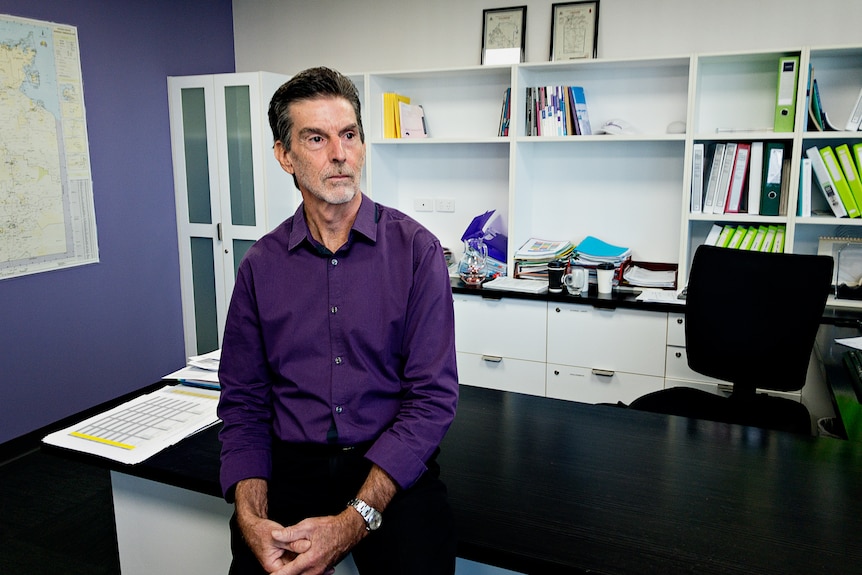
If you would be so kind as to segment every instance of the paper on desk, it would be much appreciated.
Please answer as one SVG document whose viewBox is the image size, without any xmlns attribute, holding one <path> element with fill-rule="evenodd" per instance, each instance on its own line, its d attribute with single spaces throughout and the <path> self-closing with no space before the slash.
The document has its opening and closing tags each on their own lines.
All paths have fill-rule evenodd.
<svg viewBox="0 0 862 575">
<path fill-rule="evenodd" d="M 668 303 L 680 305 L 685 305 L 685 300 L 678 298 L 679 292 L 673 290 L 655 289 L 644 289 L 636 298 L 638 301 L 649 302 Z"/>
<path fill-rule="evenodd" d="M 209 383 L 218 386 L 219 382 L 218 371 L 214 371 L 207 369 L 203 369 L 192 366 L 187 366 L 165 376 L 163 379 L 172 380 L 177 380 L 181 382 L 198 382 Z"/>
<path fill-rule="evenodd" d="M 836 343 L 857 349 L 862 350 L 862 337 L 853 337 L 851 338 L 836 338 L 835 341 Z"/>
<path fill-rule="evenodd" d="M 218 422 L 217 407 L 220 392 L 177 385 L 164 387 L 154 392 L 141 396 L 112 409 L 64 429 L 48 435 L 42 441 L 50 445 L 91 454 L 127 464 L 139 463 L 187 437 Z"/>
<path fill-rule="evenodd" d="M 190 357 L 187 365 L 217 372 L 219 368 L 220 360 L 220 348 L 206 354 L 194 356 Z"/>
</svg>

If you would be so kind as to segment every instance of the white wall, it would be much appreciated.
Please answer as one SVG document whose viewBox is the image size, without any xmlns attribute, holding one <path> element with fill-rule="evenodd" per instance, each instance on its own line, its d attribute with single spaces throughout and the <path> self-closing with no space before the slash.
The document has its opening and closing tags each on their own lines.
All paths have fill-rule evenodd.
<svg viewBox="0 0 862 575">
<path fill-rule="evenodd" d="M 291 74 L 311 66 L 326 65 L 346 73 L 443 68 L 479 65 L 483 9 L 527 4 L 526 60 L 530 62 L 548 61 L 552 0 L 280 0 L 233 0 L 237 72 L 262 70 Z M 862 44 L 862 0 L 600 0 L 598 53 L 600 58 L 634 58 L 642 56 L 671 55 L 839 45 Z"/>
</svg>

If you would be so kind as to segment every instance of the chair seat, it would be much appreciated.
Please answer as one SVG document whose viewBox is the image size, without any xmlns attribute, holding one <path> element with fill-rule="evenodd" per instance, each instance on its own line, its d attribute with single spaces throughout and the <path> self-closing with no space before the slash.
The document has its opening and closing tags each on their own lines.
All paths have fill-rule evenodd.
<svg viewBox="0 0 862 575">
<path fill-rule="evenodd" d="M 811 419 L 807 408 L 799 402 L 784 398 L 776 397 L 761 393 L 742 398 L 734 396 L 724 397 L 701 390 L 687 387 L 674 387 L 647 394 L 633 401 L 629 407 L 637 410 L 668 414 L 720 422 L 759 427 L 808 435 L 812 432 Z"/>
</svg>

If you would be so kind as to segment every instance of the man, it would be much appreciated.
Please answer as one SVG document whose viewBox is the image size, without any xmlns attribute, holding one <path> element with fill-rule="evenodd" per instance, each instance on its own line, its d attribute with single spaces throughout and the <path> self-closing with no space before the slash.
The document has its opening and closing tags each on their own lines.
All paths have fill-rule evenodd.
<svg viewBox="0 0 862 575">
<path fill-rule="evenodd" d="M 451 513 L 435 459 L 439 445 L 454 416 L 458 395 L 454 345 L 454 316 L 449 278 L 440 242 L 426 229 L 400 212 L 373 202 L 359 190 L 365 147 L 358 94 L 350 79 L 324 67 L 304 71 L 280 87 L 271 100 L 269 113 L 276 159 L 293 178 L 304 200 L 294 215 L 256 243 L 241 262 L 225 328 L 221 355 L 222 485 L 227 500 L 236 502 L 231 525 L 233 558 L 231 573 L 319 574 L 327 572 L 351 550 L 358 569 L 365 574 L 454 573 L 455 540 Z"/>
</svg>

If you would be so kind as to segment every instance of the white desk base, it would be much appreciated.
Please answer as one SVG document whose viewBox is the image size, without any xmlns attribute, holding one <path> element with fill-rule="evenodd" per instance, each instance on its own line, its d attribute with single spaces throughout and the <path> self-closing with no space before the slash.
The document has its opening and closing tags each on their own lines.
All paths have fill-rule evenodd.
<svg viewBox="0 0 862 575">
<path fill-rule="evenodd" d="M 203 575 L 226 574 L 231 560 L 229 537 L 229 520 L 234 508 L 222 499 L 157 482 L 112 471 L 111 477 L 121 571 L 122 575 Z M 458 558 L 455 575 L 505 575 L 514 572 Z M 349 555 L 336 569 L 336 575 L 359 575 Z"/>
</svg>

